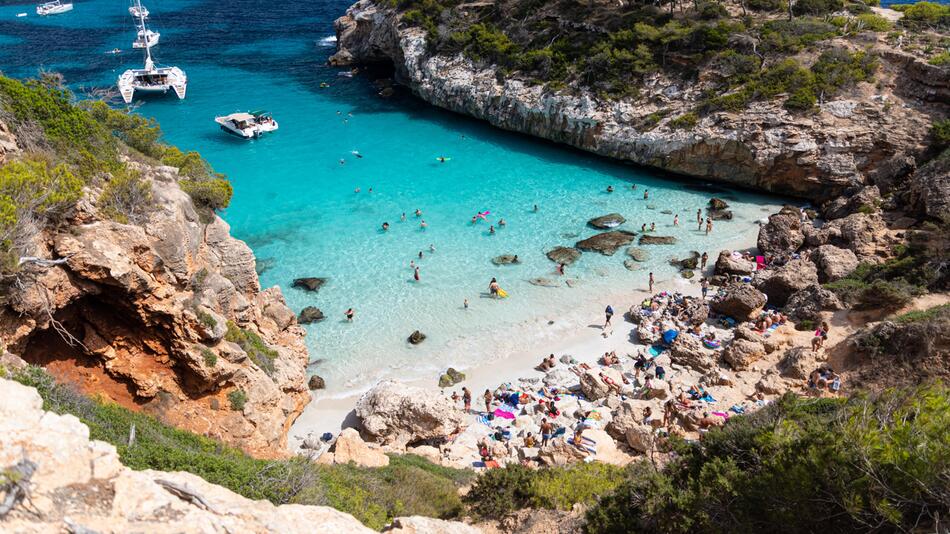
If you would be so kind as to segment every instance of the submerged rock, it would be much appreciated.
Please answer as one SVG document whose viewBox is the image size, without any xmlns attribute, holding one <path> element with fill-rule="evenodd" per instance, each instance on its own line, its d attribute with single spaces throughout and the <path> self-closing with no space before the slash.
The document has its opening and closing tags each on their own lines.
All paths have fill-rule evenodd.
<svg viewBox="0 0 950 534">
<path fill-rule="evenodd" d="M 515 254 L 505 254 L 503 255 L 497 256 L 491 260 L 493 264 L 498 265 L 518 264 L 520 261 L 519 256 Z"/>
<path fill-rule="evenodd" d="M 640 269 L 641 268 L 639 264 L 635 260 L 631 259 L 628 259 L 623 262 L 625 268 L 631 271 L 636 271 Z"/>
<path fill-rule="evenodd" d="M 589 220 L 587 224 L 592 227 L 603 230 L 615 228 L 626 222 L 624 217 L 617 213 L 609 214 L 594 218 Z"/>
<path fill-rule="evenodd" d="M 649 252 L 645 249 L 638 247 L 630 247 L 626 249 L 626 253 L 629 257 L 638 262 L 644 262 L 648 260 L 650 256 Z"/>
<path fill-rule="evenodd" d="M 297 319 L 298 323 L 303 324 L 308 324 L 321 321 L 325 319 L 325 315 L 319 308 L 312 306 L 308 306 L 302 309 Z"/>
<path fill-rule="evenodd" d="M 614 254 L 619 248 L 630 244 L 636 238 L 634 233 L 623 231 L 612 231 L 598 234 L 576 243 L 576 247 L 581 250 L 597 252 L 609 256 Z"/>
<path fill-rule="evenodd" d="M 425 340 L 427 336 L 419 331 L 415 329 L 409 336 L 407 340 L 410 344 L 416 345 L 421 343 Z"/>
<path fill-rule="evenodd" d="M 292 287 L 299 288 L 313 292 L 318 292 L 327 281 L 327 278 L 313 277 L 301 277 L 293 280 Z"/>
<path fill-rule="evenodd" d="M 546 253 L 546 255 L 550 260 L 560 264 L 571 265 L 580 258 L 581 252 L 575 248 L 569 247 L 558 246 Z"/>
<path fill-rule="evenodd" d="M 645 234 L 640 236 L 639 241 L 639 245 L 672 245 L 676 243 L 676 238 L 671 236 L 665 236 L 649 235 Z"/>
<path fill-rule="evenodd" d="M 527 281 L 532 285 L 544 287 L 559 287 L 560 285 L 558 281 L 546 278 L 540 277 L 538 278 L 533 278 Z"/>
</svg>

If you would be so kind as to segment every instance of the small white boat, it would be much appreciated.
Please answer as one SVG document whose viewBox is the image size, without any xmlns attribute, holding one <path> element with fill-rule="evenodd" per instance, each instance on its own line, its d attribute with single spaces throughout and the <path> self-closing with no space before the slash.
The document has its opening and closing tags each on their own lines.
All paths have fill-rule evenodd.
<svg viewBox="0 0 950 534">
<path fill-rule="evenodd" d="M 23 12 L 21 13 L 16 14 L 16 17 L 20 18 L 28 16 L 27 15 L 27 13 Z"/>
<path fill-rule="evenodd" d="M 146 7 L 139 5 L 133 5 L 129 7 L 129 12 L 133 17 L 137 19 L 144 18 L 148 18 L 149 12 Z"/>
<path fill-rule="evenodd" d="M 146 29 L 137 31 L 137 38 L 133 41 L 132 48 L 140 49 L 154 46 L 159 43 L 160 33 Z"/>
<path fill-rule="evenodd" d="M 278 124 L 269 113 L 262 111 L 256 111 L 248 113 L 240 112 L 224 116 L 216 117 L 215 122 L 219 124 L 222 130 L 245 139 L 250 139 L 259 137 L 265 133 L 278 130 Z"/>
<path fill-rule="evenodd" d="M 43 16 L 59 14 L 65 13 L 73 9 L 73 3 L 64 3 L 60 0 L 55 0 L 53 1 L 44 3 L 37 6 L 36 11 L 37 14 Z"/>
</svg>

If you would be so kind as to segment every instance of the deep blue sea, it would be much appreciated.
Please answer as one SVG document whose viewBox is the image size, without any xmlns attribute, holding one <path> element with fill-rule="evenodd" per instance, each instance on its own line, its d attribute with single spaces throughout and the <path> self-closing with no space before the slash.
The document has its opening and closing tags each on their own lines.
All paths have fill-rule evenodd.
<svg viewBox="0 0 950 534">
<path fill-rule="evenodd" d="M 599 317 L 606 302 L 623 309 L 631 303 L 609 300 L 620 293 L 645 288 L 648 271 L 682 284 L 667 260 L 694 250 L 710 252 L 749 242 L 762 218 L 781 201 L 772 197 L 669 180 L 652 172 L 511 133 L 431 107 L 403 93 L 387 100 L 379 97 L 367 76 L 346 77 L 324 63 L 334 49 L 332 21 L 344 12 L 349 2 L 150 0 L 151 27 L 162 34 L 155 54 L 159 63 L 182 67 L 190 79 L 185 101 L 170 95 L 145 101 L 136 111 L 159 120 L 170 143 L 199 151 L 235 184 L 234 201 L 223 214 L 235 235 L 251 245 L 262 268 L 262 285 L 279 285 L 295 312 L 308 305 L 320 306 L 329 319 L 307 327 L 314 372 L 324 375 L 329 386 L 323 397 L 346 395 L 381 377 L 433 374 L 450 364 L 460 368 L 502 356 L 539 338 L 538 325 Z M 120 71 L 142 64 L 142 55 L 130 49 L 134 29 L 123 0 L 78 0 L 72 13 L 46 18 L 36 17 L 33 4 L 3 2 L 0 6 L 0 67 L 7 76 L 27 77 L 42 68 L 61 72 L 77 92 L 113 84 Z M 611 212 L 624 214 L 632 231 L 655 221 L 659 233 L 677 236 L 679 245 L 657 248 L 638 272 L 625 269 L 623 250 L 612 257 L 586 253 L 556 288 L 532 286 L 527 280 L 538 277 L 558 278 L 544 251 L 594 234 L 585 224 L 589 218 Z M 253 142 L 225 136 L 213 121 L 214 116 L 253 109 L 269 109 L 280 123 L 280 131 Z M 697 231 L 695 215 L 713 193 L 731 202 L 737 219 L 718 223 L 711 237 Z M 291 288 L 292 279 L 303 276 L 329 277 L 329 282 L 317 295 Z M 484 296 L 491 277 L 496 277 L 511 297 L 495 301 Z M 494 267 L 492 256 L 518 253 L 522 264 Z M 422 345 L 411 347 L 404 339 L 416 328 L 430 336 Z M 491 211 L 489 219 L 472 226 L 470 218 L 479 211 Z M 358 312 L 353 324 L 341 320 L 348 306 Z M 410 261 L 420 266 L 421 281 L 414 281 Z M 672 227 L 673 213 L 679 214 L 681 226 Z M 650 189 L 650 201 L 642 200 L 643 189 Z M 390 222 L 389 232 L 380 231 L 382 222 Z"/>
</svg>

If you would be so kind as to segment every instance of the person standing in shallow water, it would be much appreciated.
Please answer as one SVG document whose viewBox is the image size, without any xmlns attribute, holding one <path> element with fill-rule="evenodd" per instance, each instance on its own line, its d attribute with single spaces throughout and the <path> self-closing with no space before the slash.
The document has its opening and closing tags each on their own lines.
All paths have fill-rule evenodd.
<svg viewBox="0 0 950 534">
<path fill-rule="evenodd" d="M 647 189 L 648 190 L 644 190 L 643 200 L 648 200 L 649 198 L 649 190 Z"/>
<path fill-rule="evenodd" d="M 349 322 L 353 322 L 354 316 L 355 316 L 355 312 L 353 308 L 348 308 L 345 313 L 346 321 Z"/>
<path fill-rule="evenodd" d="M 678 214 L 676 215 L 674 215 L 673 224 L 674 227 L 678 227 L 679 225 L 679 221 Z"/>
<path fill-rule="evenodd" d="M 708 256 L 707 252 L 704 251 L 701 257 L 701 270 L 705 270 L 708 260 Z"/>
<path fill-rule="evenodd" d="M 494 298 L 498 296 L 498 291 L 500 287 L 495 277 L 493 277 L 490 282 L 489 287 L 489 292 L 491 297 Z"/>
<path fill-rule="evenodd" d="M 414 268 L 414 280 L 417 282 L 421 281 L 420 280 L 420 270 L 418 266 Z"/>
<path fill-rule="evenodd" d="M 708 291 L 709 283 L 708 278 L 707 280 L 705 277 L 700 280 L 702 295 L 703 299 L 706 299 Z"/>
<path fill-rule="evenodd" d="M 696 218 L 698 225 L 702 226 L 703 219 L 702 215 L 702 211 L 703 210 L 699 209 L 697 211 Z"/>
<path fill-rule="evenodd" d="M 649 283 L 648 281 L 649 287 L 649 293 L 652 295 L 654 291 L 654 275 L 651 271 L 649 274 Z"/>
<path fill-rule="evenodd" d="M 708 217 L 707 216 L 706 223 L 706 232 L 705 230 L 706 235 L 708 235 L 712 232 L 713 226 L 712 219 Z"/>
</svg>

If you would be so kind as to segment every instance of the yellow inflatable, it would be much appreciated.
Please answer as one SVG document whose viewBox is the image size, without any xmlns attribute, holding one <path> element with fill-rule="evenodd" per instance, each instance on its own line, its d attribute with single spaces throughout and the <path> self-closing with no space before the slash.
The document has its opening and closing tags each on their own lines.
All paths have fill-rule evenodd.
<svg viewBox="0 0 950 534">
<path fill-rule="evenodd" d="M 508 293 L 504 290 L 500 288 L 499 288 L 497 292 L 497 295 L 502 298 L 504 298 L 508 297 Z"/>
</svg>

